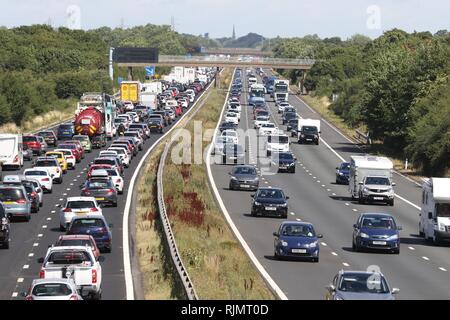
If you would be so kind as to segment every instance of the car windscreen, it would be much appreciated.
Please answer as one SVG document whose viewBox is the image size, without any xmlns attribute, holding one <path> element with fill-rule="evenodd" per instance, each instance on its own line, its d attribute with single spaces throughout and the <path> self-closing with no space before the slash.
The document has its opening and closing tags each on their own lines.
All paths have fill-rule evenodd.
<svg viewBox="0 0 450 320">
<path fill-rule="evenodd" d="M 294 160 L 293 155 L 290 153 L 277 153 L 279 154 L 275 154 L 273 155 L 278 156 L 279 159 L 284 160 Z"/>
<path fill-rule="evenodd" d="M 59 130 L 63 131 L 64 130 L 72 130 L 73 126 L 71 125 L 60 125 L 59 128 Z"/>
<path fill-rule="evenodd" d="M 263 189 L 258 192 L 257 198 L 274 199 L 280 199 L 284 198 L 284 194 L 281 190 L 273 189 Z"/>
<path fill-rule="evenodd" d="M 66 149 L 77 149 L 77 146 L 72 144 L 62 144 L 57 146 L 59 147 L 57 148 Z"/>
<path fill-rule="evenodd" d="M 287 144 L 289 142 L 289 138 L 286 136 L 268 136 L 268 142 L 271 143 Z"/>
<path fill-rule="evenodd" d="M 32 171 L 27 171 L 24 173 L 26 177 L 27 176 L 47 176 L 47 172 L 43 171 L 36 170 Z"/>
<path fill-rule="evenodd" d="M 39 132 L 38 135 L 45 137 L 52 137 L 55 135 L 51 132 L 47 132 L 43 131 L 45 132 Z"/>
<path fill-rule="evenodd" d="M 317 133 L 317 127 L 313 126 L 304 126 L 302 127 L 303 131 L 303 132 L 308 133 Z"/>
<path fill-rule="evenodd" d="M 389 186 L 390 184 L 390 182 L 388 178 L 384 177 L 367 177 L 365 183 L 367 185 L 374 185 Z"/>
<path fill-rule="evenodd" d="M 77 264 L 86 263 L 84 262 L 92 263 L 92 262 L 88 253 L 84 251 L 71 250 L 69 251 L 59 251 L 51 253 L 47 260 L 47 263 L 60 264 Z M 77 222 L 76 220 L 74 223 Z"/>
<path fill-rule="evenodd" d="M 442 217 L 450 217 L 450 203 L 437 203 L 436 206 L 437 216 Z"/>
<path fill-rule="evenodd" d="M 341 170 L 349 170 L 350 168 L 350 163 L 342 163 L 340 167 Z"/>
<path fill-rule="evenodd" d="M 338 288 L 341 291 L 346 292 L 369 293 L 389 293 L 389 289 L 385 280 L 381 275 L 374 273 L 375 274 L 365 273 L 358 274 L 345 274 L 341 277 L 340 282 Z"/>
<path fill-rule="evenodd" d="M 107 171 L 109 176 L 117 176 L 119 175 L 117 171 L 112 169 L 107 169 L 109 170 L 105 170 Z"/>
<path fill-rule="evenodd" d="M 67 284 L 63 283 L 42 283 L 34 286 L 31 294 L 37 297 L 43 297 L 62 296 L 66 296 L 72 294 L 72 290 L 71 289 Z"/>
<path fill-rule="evenodd" d="M 389 217 L 364 217 L 362 223 L 362 227 L 372 229 L 372 228 L 391 229 L 395 229 L 395 223 L 393 219 Z"/>
<path fill-rule="evenodd" d="M 314 237 L 315 235 L 313 228 L 309 225 L 291 225 L 289 224 L 284 226 L 281 232 L 281 235 L 284 236 L 307 237 Z"/>
<path fill-rule="evenodd" d="M 256 175 L 257 173 L 255 168 L 253 167 L 237 167 L 233 169 L 233 174 L 246 175 Z"/>
<path fill-rule="evenodd" d="M 80 200 L 76 200 L 78 201 L 69 201 L 67 204 L 66 208 L 75 209 L 96 208 L 95 207 L 95 203 L 92 201 Z"/>
</svg>

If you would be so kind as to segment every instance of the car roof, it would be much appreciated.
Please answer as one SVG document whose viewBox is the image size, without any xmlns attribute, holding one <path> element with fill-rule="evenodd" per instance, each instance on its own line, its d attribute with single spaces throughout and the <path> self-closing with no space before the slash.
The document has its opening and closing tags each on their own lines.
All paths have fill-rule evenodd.
<svg viewBox="0 0 450 320">
<path fill-rule="evenodd" d="M 303 221 L 298 221 L 291 220 L 287 221 L 284 221 L 280 224 L 284 226 L 285 225 L 302 225 L 302 226 L 304 225 L 313 226 L 313 224 L 309 222 Z"/>
<path fill-rule="evenodd" d="M 390 214 L 386 213 L 361 213 L 360 216 L 369 217 L 388 217 L 392 218 L 394 217 Z"/>
</svg>

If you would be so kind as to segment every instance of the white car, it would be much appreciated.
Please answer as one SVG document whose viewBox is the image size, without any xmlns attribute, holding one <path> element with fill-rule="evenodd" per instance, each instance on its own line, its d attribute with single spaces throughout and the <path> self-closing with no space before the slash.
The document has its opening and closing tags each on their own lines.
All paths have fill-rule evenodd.
<svg viewBox="0 0 450 320">
<path fill-rule="evenodd" d="M 121 114 L 116 117 L 118 118 L 122 118 L 126 119 L 127 123 L 127 128 L 132 122 L 133 124 L 133 117 L 129 114 Z"/>
<path fill-rule="evenodd" d="M 189 104 L 188 100 L 184 99 L 179 99 L 178 102 L 181 106 L 183 108 L 188 108 Z"/>
<path fill-rule="evenodd" d="M 225 122 L 229 122 L 233 123 L 237 125 L 239 121 L 237 114 L 233 112 L 233 113 L 230 112 L 226 114 L 225 118 Z"/>
<path fill-rule="evenodd" d="M 221 135 L 223 137 L 231 137 L 233 141 L 234 144 L 238 144 L 238 135 L 236 131 L 234 130 L 224 130 Z"/>
<path fill-rule="evenodd" d="M 60 211 L 60 230 L 62 231 L 66 230 L 66 229 L 74 217 L 78 216 L 97 215 L 102 215 L 102 210 L 94 197 L 80 196 L 82 197 L 68 197 L 65 204 Z"/>
<path fill-rule="evenodd" d="M 63 171 L 57 159 L 53 157 L 38 157 L 34 164 L 35 169 L 36 168 L 43 168 L 47 169 L 53 179 L 54 182 L 61 184 L 63 181 Z"/>
<path fill-rule="evenodd" d="M 264 123 L 260 126 L 259 131 L 259 135 L 264 136 L 270 135 L 278 133 L 278 127 L 276 127 L 274 123 Z"/>
<path fill-rule="evenodd" d="M 291 107 L 291 105 L 287 102 L 280 102 L 278 105 L 278 113 L 283 113 L 283 112 L 287 107 Z"/>
<path fill-rule="evenodd" d="M 106 150 L 108 151 L 115 151 L 118 155 L 121 160 L 122 164 L 127 168 L 129 167 L 131 161 L 129 156 L 127 152 L 125 147 L 121 148 L 117 147 L 111 147 Z"/>
<path fill-rule="evenodd" d="M 91 178 L 96 177 L 108 178 L 108 176 L 110 177 L 114 184 L 119 194 L 123 193 L 124 184 L 124 180 L 121 176 L 117 169 L 113 168 L 115 169 L 96 169 L 91 172 Z"/>
<path fill-rule="evenodd" d="M 76 167 L 76 158 L 71 149 L 56 149 L 53 151 L 58 152 L 62 152 L 68 165 L 68 168 L 72 169 L 73 171 Z"/>
<path fill-rule="evenodd" d="M 136 123 L 138 123 L 140 120 L 139 115 L 135 112 L 126 112 L 126 114 L 128 114 L 132 117 L 132 121 Z"/>
<path fill-rule="evenodd" d="M 239 108 L 238 109 L 236 105 L 233 105 L 229 107 L 228 108 L 227 112 L 234 112 L 238 114 L 240 119 L 240 115 L 241 111 Z"/>
<path fill-rule="evenodd" d="M 217 136 L 214 146 L 214 154 L 221 155 L 222 155 L 225 143 L 226 144 L 232 144 L 234 143 L 234 139 L 232 137 L 226 136 Z"/>
<path fill-rule="evenodd" d="M 271 155 L 272 152 L 288 152 L 289 150 L 290 140 L 288 136 L 284 134 L 278 134 L 267 136 L 267 140 L 266 145 L 265 144 L 267 156 Z"/>
<path fill-rule="evenodd" d="M 21 295 L 25 296 L 25 300 L 83 300 L 81 296 L 78 293 L 77 288 L 73 280 L 74 279 L 34 279 L 28 291 Z"/>
<path fill-rule="evenodd" d="M 257 116 L 254 122 L 254 127 L 255 129 L 259 129 L 259 128 L 262 124 L 266 124 L 270 122 L 268 116 Z"/>
<path fill-rule="evenodd" d="M 126 111 L 130 111 L 134 110 L 134 106 L 132 102 L 130 101 L 123 101 L 123 105 L 124 105 Z"/>
<path fill-rule="evenodd" d="M 24 170 L 24 175 L 28 178 L 34 179 L 38 181 L 46 192 L 48 193 L 52 193 L 53 184 L 53 180 L 50 174 L 46 168 L 30 168 Z"/>
<path fill-rule="evenodd" d="M 229 102 L 228 105 L 228 109 L 234 109 L 240 112 L 242 111 L 242 108 L 239 102 L 238 102 L 232 101 L 234 102 Z"/>
<path fill-rule="evenodd" d="M 191 103 L 194 102 L 195 98 L 195 91 L 193 89 L 189 89 L 184 92 L 189 95 L 189 100 Z"/>
</svg>

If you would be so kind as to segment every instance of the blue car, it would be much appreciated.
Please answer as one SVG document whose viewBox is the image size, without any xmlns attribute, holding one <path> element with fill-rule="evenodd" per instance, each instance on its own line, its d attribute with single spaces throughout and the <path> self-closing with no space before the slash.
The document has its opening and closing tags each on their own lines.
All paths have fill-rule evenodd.
<svg viewBox="0 0 450 320">
<path fill-rule="evenodd" d="M 112 234 L 107 223 L 105 218 L 101 215 L 87 215 L 85 216 L 78 216 L 73 218 L 67 231 L 68 236 L 69 235 L 81 234 L 86 235 L 91 235 L 94 239 L 99 250 L 103 252 L 111 252 L 112 246 Z"/>
<path fill-rule="evenodd" d="M 297 258 L 304 258 L 309 259 L 314 262 L 319 262 L 319 253 L 320 249 L 318 239 L 323 237 L 319 234 L 316 234 L 312 223 L 293 221 L 285 221 L 280 226 L 278 232 L 274 232 L 273 234 L 275 238 L 274 243 L 274 257 L 277 259 L 284 257 Z"/>
<path fill-rule="evenodd" d="M 350 164 L 349 162 L 342 162 L 339 167 L 336 167 L 336 184 L 349 184 L 349 180 Z"/>
<path fill-rule="evenodd" d="M 57 133 L 57 139 L 60 140 L 70 140 L 75 134 L 75 129 L 73 124 L 69 123 L 64 123 L 60 125 L 59 125 Z"/>
<path fill-rule="evenodd" d="M 360 251 L 364 249 L 384 250 L 392 252 L 396 254 L 400 254 L 400 238 L 399 231 L 403 228 L 397 225 L 394 219 L 391 215 L 382 213 L 362 213 L 359 217 L 356 224 L 353 225 L 353 232 L 352 247 L 353 251 Z"/>
</svg>

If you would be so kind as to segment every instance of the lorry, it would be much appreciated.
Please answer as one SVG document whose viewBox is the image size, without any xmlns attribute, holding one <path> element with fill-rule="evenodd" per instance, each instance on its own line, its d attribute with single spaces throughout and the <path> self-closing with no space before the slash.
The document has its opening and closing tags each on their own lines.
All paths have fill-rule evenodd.
<svg viewBox="0 0 450 320">
<path fill-rule="evenodd" d="M 314 119 L 305 119 L 302 118 L 298 119 L 298 126 L 297 131 L 298 143 L 301 144 L 309 142 L 314 143 L 317 145 L 319 144 L 320 136 L 320 120 Z"/>
<path fill-rule="evenodd" d="M 78 104 L 74 122 L 76 134 L 86 135 L 92 138 L 95 136 L 99 136 L 103 139 L 111 139 L 116 133 L 114 122 L 116 115 L 116 104 L 115 100 L 112 96 L 102 93 L 84 93 Z"/>
<path fill-rule="evenodd" d="M 252 84 L 250 88 L 250 98 L 255 97 L 263 97 L 263 99 L 266 92 L 266 90 L 263 84 Z"/>
<path fill-rule="evenodd" d="M 393 163 L 388 158 L 368 155 L 360 156 L 355 155 L 350 157 L 349 185 L 349 189 L 352 199 L 357 199 L 360 204 L 368 202 L 384 202 L 392 206 L 394 205 L 394 200 L 395 194 L 393 188 L 395 184 L 392 180 Z"/>
<path fill-rule="evenodd" d="M 140 105 L 148 107 L 152 109 L 152 110 L 156 110 L 158 106 L 158 103 L 157 94 L 150 92 L 142 92 L 140 96 Z"/>
<path fill-rule="evenodd" d="M 0 134 L 0 163 L 2 168 L 9 167 L 13 167 L 19 170 L 23 165 L 23 139 L 21 134 Z"/>
<path fill-rule="evenodd" d="M 122 81 L 120 85 L 120 100 L 125 101 L 130 101 L 134 104 L 136 104 L 139 102 L 141 90 L 141 83 L 138 81 Z"/>
<path fill-rule="evenodd" d="M 148 94 L 152 93 L 156 95 L 162 93 L 163 91 L 163 86 L 162 82 L 158 81 L 154 81 L 150 82 L 142 83 L 141 88 L 141 94 L 145 93 Z"/>
<path fill-rule="evenodd" d="M 288 101 L 289 91 L 289 80 L 281 79 L 274 79 L 273 91 L 271 95 L 273 97 L 274 101 Z"/>
<path fill-rule="evenodd" d="M 426 239 L 431 240 L 435 245 L 439 245 L 441 242 L 450 240 L 450 178 L 428 178 L 430 179 L 425 179 L 422 185 L 422 197 L 421 210 L 419 216 L 419 234 Z"/>
</svg>

